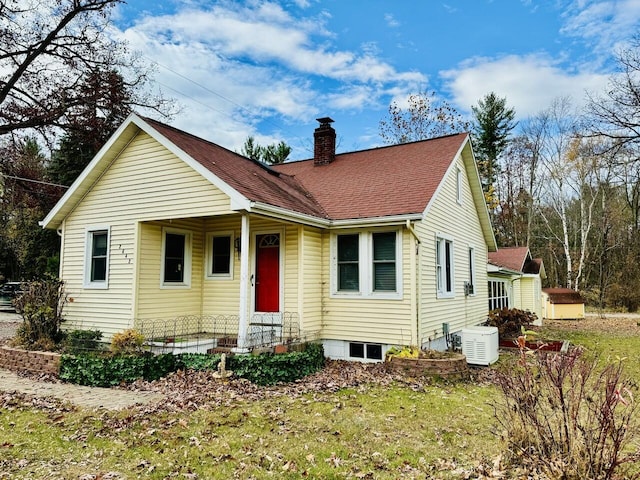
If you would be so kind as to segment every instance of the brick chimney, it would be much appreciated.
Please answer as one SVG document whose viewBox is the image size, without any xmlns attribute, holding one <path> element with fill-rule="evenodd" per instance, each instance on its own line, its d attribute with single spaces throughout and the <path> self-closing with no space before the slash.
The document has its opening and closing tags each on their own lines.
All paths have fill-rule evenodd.
<svg viewBox="0 0 640 480">
<path fill-rule="evenodd" d="M 314 166 L 318 166 L 330 164 L 335 158 L 336 137 L 336 133 L 334 129 L 330 124 L 334 122 L 330 117 L 317 118 L 316 120 L 321 123 L 319 127 L 314 130 Z"/>
</svg>

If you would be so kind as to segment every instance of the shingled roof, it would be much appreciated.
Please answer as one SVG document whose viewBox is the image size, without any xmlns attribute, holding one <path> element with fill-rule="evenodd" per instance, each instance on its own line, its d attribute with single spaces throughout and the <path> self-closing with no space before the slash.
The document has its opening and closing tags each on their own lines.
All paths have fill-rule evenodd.
<svg viewBox="0 0 640 480">
<path fill-rule="evenodd" d="M 286 163 L 269 167 L 190 134 L 150 119 L 145 119 L 151 126 L 190 156 L 250 200 L 257 201 L 315 216 L 335 220 L 380 217 L 422 213 L 435 192 L 447 170 L 467 138 L 467 134 L 458 134 L 427 140 L 336 155 L 331 165 L 315 166 L 313 159 Z"/>
<path fill-rule="evenodd" d="M 495 252 L 489 252 L 488 257 L 489 262 L 494 265 L 503 267 L 520 272 L 522 272 L 527 261 L 530 258 L 529 247 L 503 247 L 505 248 L 500 248 Z"/>
<path fill-rule="evenodd" d="M 547 294 L 549 298 L 549 302 L 555 304 L 581 304 L 585 302 L 578 292 L 568 288 L 543 288 L 542 291 Z"/>
<path fill-rule="evenodd" d="M 237 208 L 285 217 L 289 215 L 322 225 L 335 221 L 367 219 L 375 221 L 421 216 L 442 184 L 442 180 L 460 153 L 468 167 L 473 169 L 473 159 L 467 134 L 456 134 L 438 138 L 335 155 L 329 164 L 315 165 L 313 159 L 287 163 L 270 167 L 203 139 L 160 122 L 132 114 L 119 128 L 41 224 L 47 228 L 58 228 L 65 216 L 71 211 L 130 141 L 142 130 L 149 134 L 232 197 L 232 203 Z M 477 180 L 472 186 L 474 201 L 480 210 L 482 228 L 490 250 L 495 249 L 495 240 Z"/>
<path fill-rule="evenodd" d="M 330 218 L 335 220 L 380 217 L 409 214 L 419 214 L 423 212 L 436 191 L 448 169 L 467 139 L 467 134 L 457 134 L 433 139 L 348 153 L 338 154 L 330 165 L 315 166 L 313 159 L 282 164 L 272 167 L 277 171 L 291 175 L 311 194 L 327 213 Z"/>
<path fill-rule="evenodd" d="M 287 175 L 280 173 L 257 161 L 252 160 L 218 145 L 157 121 L 145 117 L 145 121 L 175 145 L 182 150 L 212 173 L 251 201 L 261 202 L 321 218 L 327 218 L 327 214 L 315 200 L 312 194 L 304 189 L 296 180 Z"/>
</svg>

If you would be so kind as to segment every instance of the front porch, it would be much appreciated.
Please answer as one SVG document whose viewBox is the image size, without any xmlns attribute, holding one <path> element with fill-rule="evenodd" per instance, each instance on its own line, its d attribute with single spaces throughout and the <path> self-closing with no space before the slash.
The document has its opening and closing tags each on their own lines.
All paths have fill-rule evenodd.
<svg viewBox="0 0 640 480">
<path fill-rule="evenodd" d="M 222 353 L 231 352 L 244 353 L 273 348 L 278 345 L 294 345 L 318 339 L 316 334 L 301 331 L 298 312 L 273 312 L 269 313 L 255 313 L 251 317 L 246 331 L 240 331 L 240 317 L 236 315 L 189 315 L 166 319 L 137 319 L 134 328 L 144 335 L 146 344 L 153 353 Z"/>
</svg>

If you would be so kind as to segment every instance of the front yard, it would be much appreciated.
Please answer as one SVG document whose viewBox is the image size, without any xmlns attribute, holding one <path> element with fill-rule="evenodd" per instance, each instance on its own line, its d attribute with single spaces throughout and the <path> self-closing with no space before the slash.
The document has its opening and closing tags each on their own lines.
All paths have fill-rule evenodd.
<svg viewBox="0 0 640 480">
<path fill-rule="evenodd" d="M 521 472 L 505 471 L 501 459 L 504 443 L 497 428 L 492 405 L 499 393 L 491 381 L 491 369 L 477 369 L 474 382 L 450 384 L 401 379 L 385 372 L 383 366 L 332 362 L 324 371 L 293 384 L 274 387 L 258 387 L 242 379 L 224 383 L 213 379 L 210 373 L 176 374 L 153 383 L 139 382 L 127 388 L 160 391 L 169 395 L 168 402 L 116 412 L 81 410 L 53 401 L 0 392 L 0 478 L 96 479 L 163 478 L 442 478 L 527 478 Z M 640 330 L 635 319 L 608 321 L 588 319 L 576 326 L 571 322 L 547 322 L 548 336 L 567 338 L 601 353 L 601 359 L 624 357 L 628 375 L 640 380 Z"/>
</svg>

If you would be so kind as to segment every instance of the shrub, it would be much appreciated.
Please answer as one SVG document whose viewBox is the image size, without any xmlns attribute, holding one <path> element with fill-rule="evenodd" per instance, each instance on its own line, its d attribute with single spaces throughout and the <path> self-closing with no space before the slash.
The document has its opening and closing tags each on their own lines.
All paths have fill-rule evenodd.
<svg viewBox="0 0 640 480">
<path fill-rule="evenodd" d="M 111 352 L 115 355 L 139 355 L 143 353 L 144 337 L 141 333 L 133 329 L 128 329 L 113 336 L 110 348 Z"/>
<path fill-rule="evenodd" d="M 488 314 L 487 325 L 497 327 L 500 337 L 508 337 L 520 335 L 523 327 L 526 329 L 538 318 L 534 313 L 514 308 L 505 308 L 493 310 Z"/>
<path fill-rule="evenodd" d="M 75 356 L 62 354 L 59 375 L 60 379 L 77 384 L 89 386 L 109 387 L 118 385 L 122 383 L 129 383 L 141 378 L 152 381 L 165 376 L 176 369 L 176 358 L 171 354 L 154 355 L 148 353 L 138 356 L 116 356 L 89 354 L 82 354 Z"/>
<path fill-rule="evenodd" d="M 100 342 L 103 335 L 100 330 L 74 330 L 67 333 L 65 341 L 65 351 L 68 353 L 73 354 L 91 351 L 100 351 L 102 346 Z"/>
<path fill-rule="evenodd" d="M 621 362 L 607 364 L 601 371 L 597 369 L 597 359 L 590 359 L 579 349 L 574 349 L 565 354 L 541 352 L 527 354 L 524 349 L 518 361 L 506 365 L 495 377 L 503 397 L 494 404 L 497 422 L 506 434 L 511 463 L 524 467 L 527 471 L 545 474 L 550 478 L 608 480 L 616 477 L 624 463 L 640 460 L 640 452 L 632 454 L 624 450 L 639 427 L 634 416 L 638 407 L 633 401 L 634 383 L 624 377 Z"/>
<path fill-rule="evenodd" d="M 317 371 L 323 368 L 325 362 L 323 346 L 321 344 L 309 343 L 305 347 L 304 351 L 277 355 L 269 354 L 263 354 L 258 356 L 236 355 L 228 358 L 227 369 L 233 371 L 235 375 L 245 378 L 258 385 L 271 385 L 282 382 L 292 382 Z"/>
<path fill-rule="evenodd" d="M 162 377 L 177 369 L 217 370 L 221 355 L 195 354 L 176 355 L 170 354 L 154 355 L 148 352 L 138 355 L 109 355 L 81 354 L 74 356 L 66 354 L 62 356 L 60 367 L 60 379 L 82 385 L 107 387 L 135 381 L 140 378 L 151 381 Z M 304 351 L 278 355 L 264 354 L 256 356 L 250 355 L 236 355 L 227 357 L 227 370 L 233 370 L 236 375 L 260 385 L 269 385 L 281 382 L 291 382 L 322 369 L 324 365 L 324 354 L 322 344 L 307 344 Z"/>
<path fill-rule="evenodd" d="M 14 302 L 17 312 L 23 317 L 23 322 L 18 329 L 16 337 L 19 344 L 28 349 L 41 349 L 53 350 L 63 337 L 60 327 L 63 321 L 62 312 L 67 300 L 63 282 L 54 278 L 46 278 L 46 279 L 30 282 L 25 285 L 23 293 L 16 298 Z"/>
</svg>

